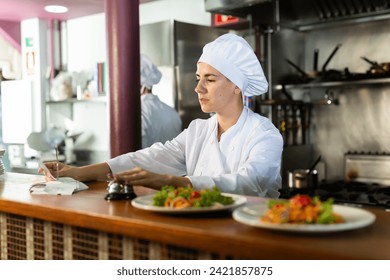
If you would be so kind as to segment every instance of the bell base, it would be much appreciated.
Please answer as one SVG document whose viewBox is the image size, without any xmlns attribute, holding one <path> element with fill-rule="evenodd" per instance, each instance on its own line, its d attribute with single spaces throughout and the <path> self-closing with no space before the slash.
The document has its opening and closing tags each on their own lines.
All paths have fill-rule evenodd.
<svg viewBox="0 0 390 280">
<path fill-rule="evenodd" d="M 105 196 L 105 200 L 129 200 L 133 199 L 137 197 L 135 193 L 110 193 Z"/>
</svg>

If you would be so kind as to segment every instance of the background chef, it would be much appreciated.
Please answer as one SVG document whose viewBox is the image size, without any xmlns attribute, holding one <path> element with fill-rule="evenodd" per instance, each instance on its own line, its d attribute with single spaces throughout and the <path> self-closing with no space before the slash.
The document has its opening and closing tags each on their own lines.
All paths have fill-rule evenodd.
<svg viewBox="0 0 390 280">
<path fill-rule="evenodd" d="M 175 109 L 162 102 L 157 96 L 152 93 L 152 87 L 161 80 L 162 74 L 149 58 L 145 54 L 141 54 L 140 61 L 141 93 L 141 113 L 142 135 L 142 148 L 148 147 L 157 142 L 165 143 L 165 141 L 170 140 L 177 136 L 182 131 L 182 124 L 180 116 Z"/>
</svg>

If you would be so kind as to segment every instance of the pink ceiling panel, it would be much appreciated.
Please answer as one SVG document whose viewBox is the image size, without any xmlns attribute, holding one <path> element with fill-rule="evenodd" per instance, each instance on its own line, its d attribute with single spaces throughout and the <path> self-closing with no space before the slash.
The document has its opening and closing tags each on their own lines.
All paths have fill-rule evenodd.
<svg viewBox="0 0 390 280">
<path fill-rule="evenodd" d="M 20 23 L 16 22 L 2 21 L 0 19 L 0 36 L 1 36 L 8 42 L 17 50 L 21 53 L 21 43 L 20 45 L 21 36 Z"/>
<path fill-rule="evenodd" d="M 32 18 L 36 17 L 44 19 L 54 19 L 63 20 L 85 16 L 104 12 L 104 0 L 0 0 L 0 20 L 15 21 L 20 21 L 24 19 Z M 44 5 L 63 5 L 68 7 L 69 11 L 64 14 L 51 14 L 44 11 Z"/>
</svg>

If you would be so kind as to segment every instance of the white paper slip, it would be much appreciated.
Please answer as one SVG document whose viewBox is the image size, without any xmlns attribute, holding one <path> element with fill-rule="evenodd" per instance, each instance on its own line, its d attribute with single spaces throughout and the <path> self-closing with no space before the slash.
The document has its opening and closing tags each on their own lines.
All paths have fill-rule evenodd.
<svg viewBox="0 0 390 280">
<path fill-rule="evenodd" d="M 88 189 L 88 186 L 81 182 L 69 177 L 62 177 L 55 181 L 51 181 L 37 184 L 33 185 L 30 189 L 31 194 L 38 195 L 71 195 L 76 192 Z"/>
</svg>

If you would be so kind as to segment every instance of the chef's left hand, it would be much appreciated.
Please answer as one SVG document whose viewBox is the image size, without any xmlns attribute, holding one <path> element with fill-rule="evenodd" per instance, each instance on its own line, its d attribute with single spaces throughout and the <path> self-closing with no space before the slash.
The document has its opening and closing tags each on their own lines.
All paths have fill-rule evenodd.
<svg viewBox="0 0 390 280">
<path fill-rule="evenodd" d="M 162 186 L 168 185 L 172 185 L 177 187 L 182 186 L 191 185 L 189 179 L 185 177 L 180 177 L 171 175 L 154 173 L 139 167 L 136 167 L 128 171 L 113 174 L 114 181 L 124 182 L 128 185 L 137 186 L 142 186 L 150 188 L 157 190 L 160 190 Z"/>
<path fill-rule="evenodd" d="M 130 170 L 114 174 L 113 173 L 113 177 L 115 181 L 124 182 L 128 185 L 138 186 L 142 186 L 155 189 L 160 190 L 162 186 L 167 185 L 169 179 L 169 175 L 159 174 L 151 172 L 139 167 L 136 167 Z"/>
</svg>

